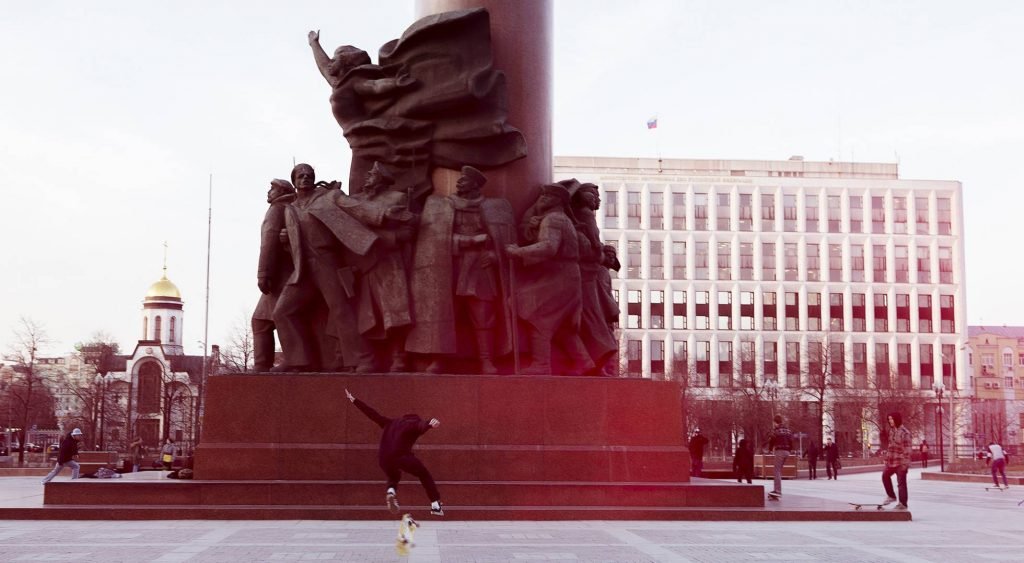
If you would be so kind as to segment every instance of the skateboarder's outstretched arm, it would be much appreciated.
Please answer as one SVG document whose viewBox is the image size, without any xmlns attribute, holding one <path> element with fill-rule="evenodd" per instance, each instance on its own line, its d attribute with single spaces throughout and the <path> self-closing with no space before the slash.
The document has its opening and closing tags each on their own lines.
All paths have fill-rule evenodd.
<svg viewBox="0 0 1024 563">
<path fill-rule="evenodd" d="M 379 413 L 359 399 L 357 399 L 346 389 L 346 395 L 349 401 L 353 403 L 362 413 L 382 428 L 386 427 L 391 421 L 391 419 L 384 416 Z"/>
</svg>

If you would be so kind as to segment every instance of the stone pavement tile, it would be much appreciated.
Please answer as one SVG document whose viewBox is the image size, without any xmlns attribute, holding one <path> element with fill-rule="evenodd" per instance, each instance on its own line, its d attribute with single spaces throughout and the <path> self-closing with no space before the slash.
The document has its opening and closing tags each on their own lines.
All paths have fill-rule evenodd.
<svg viewBox="0 0 1024 563">
<path fill-rule="evenodd" d="M 442 545 L 440 549 L 441 560 L 447 563 L 494 563 L 536 561 L 549 561 L 603 563 L 657 563 L 657 560 L 636 549 L 626 546 L 578 545 L 553 545 L 549 546 L 527 545 L 509 545 L 496 544 L 489 546 Z"/>
<path fill-rule="evenodd" d="M 536 527 L 536 523 L 530 523 L 525 526 L 521 526 L 515 529 L 497 530 L 478 529 L 474 530 L 437 530 L 438 541 L 443 544 L 461 544 L 487 545 L 500 544 L 504 545 L 533 544 L 555 545 L 560 544 L 621 544 L 621 540 L 601 530 L 575 529 L 568 530 L 547 528 L 542 526 Z"/>
<path fill-rule="evenodd" d="M 334 547 L 324 546 L 214 546 L 188 560 L 190 562 L 228 562 L 313 561 L 348 561 L 365 563 L 380 562 L 394 562 L 397 558 L 393 540 L 389 545 L 363 547 L 343 546 Z"/>
<path fill-rule="evenodd" d="M 396 522 L 393 530 L 382 529 L 378 526 L 374 528 L 346 528 L 326 529 L 321 527 L 311 528 L 302 528 L 290 527 L 284 528 L 256 527 L 247 529 L 237 530 L 224 539 L 224 543 L 239 544 L 249 543 L 258 544 L 304 545 L 321 544 L 379 544 L 393 541 L 397 533 L 398 526 Z"/>
<path fill-rule="evenodd" d="M 776 531 L 761 530 L 756 526 L 748 524 L 747 529 L 731 532 L 703 530 L 683 529 L 679 526 L 673 529 L 628 528 L 628 531 L 650 542 L 658 544 L 674 544 L 678 545 L 693 544 L 702 545 L 713 544 L 735 544 L 765 546 L 790 545 L 800 542 L 801 537 L 798 531 L 788 531 L 784 534 L 780 534 Z"/>
<path fill-rule="evenodd" d="M 0 561 L 10 562 L 21 561 L 31 561 L 82 562 L 112 562 L 110 563 L 149 561 L 156 559 L 161 553 L 160 549 L 155 551 L 147 546 L 126 547 L 122 546 L 114 546 L 52 545 L 26 545 L 22 546 L 6 546 L 0 547 Z"/>
<path fill-rule="evenodd" d="M 882 557 L 877 554 L 853 549 L 838 550 L 828 546 L 765 546 L 707 545 L 705 546 L 668 546 L 668 548 L 680 556 L 681 560 L 705 563 L 760 561 L 822 562 L 831 561 L 846 563 L 895 562 L 904 561 L 898 557 Z"/>
</svg>

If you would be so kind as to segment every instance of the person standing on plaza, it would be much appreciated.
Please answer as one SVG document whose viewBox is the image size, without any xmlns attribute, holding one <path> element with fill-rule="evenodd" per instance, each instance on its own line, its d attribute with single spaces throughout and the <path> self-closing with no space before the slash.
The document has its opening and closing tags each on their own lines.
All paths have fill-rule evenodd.
<svg viewBox="0 0 1024 563">
<path fill-rule="evenodd" d="M 895 510 L 908 510 L 908 498 L 907 475 L 909 469 L 912 440 L 911 434 L 902 423 L 902 415 L 897 412 L 891 412 L 887 418 L 889 426 L 888 433 L 888 443 L 885 458 L 885 467 L 882 474 L 882 480 L 887 496 L 881 505 L 887 505 L 899 500 Z M 897 477 L 898 497 L 894 491 L 891 478 L 894 473 Z"/>
<path fill-rule="evenodd" d="M 133 472 L 139 472 L 141 464 L 146 452 L 146 450 L 143 444 L 141 437 L 137 437 L 130 445 L 130 452 L 133 468 Z"/>
<path fill-rule="evenodd" d="M 1006 464 L 1006 456 L 1002 446 L 994 442 L 990 442 L 987 447 L 991 461 L 991 473 L 995 486 L 999 488 L 999 483 L 997 477 L 997 472 L 1002 475 L 1003 482 L 1004 486 L 1008 488 L 1008 482 L 1005 470 Z"/>
<path fill-rule="evenodd" d="M 70 434 L 61 441 L 55 466 L 51 471 L 42 481 L 44 485 L 51 480 L 66 466 L 72 467 L 72 480 L 79 478 L 80 464 L 77 462 L 79 450 L 79 443 L 83 437 L 82 431 L 78 428 L 74 428 Z"/>
<path fill-rule="evenodd" d="M 161 450 L 161 461 L 165 470 L 171 471 L 173 466 L 173 461 L 175 453 L 175 445 L 173 440 L 169 436 L 165 441 L 164 445 Z"/>
<path fill-rule="evenodd" d="M 838 473 L 840 466 L 838 445 L 833 442 L 831 438 L 827 438 L 827 442 L 824 448 L 824 452 L 826 463 L 826 470 L 828 479 L 838 479 Z"/>
<path fill-rule="evenodd" d="M 816 479 L 816 466 L 820 451 L 815 442 L 812 440 L 805 452 L 808 462 L 809 479 Z"/>
<path fill-rule="evenodd" d="M 773 491 L 769 492 L 769 496 L 777 498 L 782 496 L 782 488 L 781 484 L 782 472 L 785 463 L 791 452 L 792 444 L 792 434 L 790 430 L 784 423 L 783 417 L 777 414 L 774 418 L 774 427 L 769 434 L 768 443 L 769 449 L 774 452 L 774 487 Z"/>
<path fill-rule="evenodd" d="M 701 432 L 701 428 L 696 428 L 693 435 L 690 440 L 688 445 L 691 461 L 691 477 L 702 477 L 704 451 L 709 441 Z"/>
<path fill-rule="evenodd" d="M 928 462 L 929 448 L 927 440 L 923 440 L 919 447 L 921 458 L 922 468 L 928 468 Z"/>
<path fill-rule="evenodd" d="M 430 514 L 438 516 L 444 515 L 440 500 L 440 495 L 432 475 L 422 462 L 411 451 L 417 439 L 429 430 L 440 426 L 440 421 L 435 418 L 426 420 L 415 414 L 407 414 L 398 418 L 389 418 L 380 414 L 367 404 L 353 396 L 349 391 L 345 389 L 346 398 L 352 403 L 367 417 L 383 429 L 379 450 L 379 464 L 387 477 L 386 503 L 391 513 L 398 513 L 399 507 L 396 490 L 403 470 L 419 478 L 431 503 Z"/>
<path fill-rule="evenodd" d="M 754 462 L 753 453 L 746 439 L 741 439 L 735 452 L 733 463 L 733 470 L 739 484 L 745 478 L 748 484 L 752 484 L 752 480 L 754 469 Z"/>
</svg>

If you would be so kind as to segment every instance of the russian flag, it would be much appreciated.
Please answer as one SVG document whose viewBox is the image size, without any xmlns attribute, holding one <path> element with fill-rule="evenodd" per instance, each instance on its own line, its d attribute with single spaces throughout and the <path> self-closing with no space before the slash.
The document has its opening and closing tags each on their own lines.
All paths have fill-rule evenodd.
<svg viewBox="0 0 1024 563">
<path fill-rule="evenodd" d="M 656 129 L 658 124 L 658 120 L 657 117 L 651 117 L 651 118 L 647 120 L 647 128 L 650 129 Z"/>
</svg>

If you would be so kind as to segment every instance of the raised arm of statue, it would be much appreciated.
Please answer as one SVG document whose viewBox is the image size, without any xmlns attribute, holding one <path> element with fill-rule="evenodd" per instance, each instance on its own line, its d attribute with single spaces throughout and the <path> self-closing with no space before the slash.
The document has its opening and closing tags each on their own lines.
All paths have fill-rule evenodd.
<svg viewBox="0 0 1024 563">
<path fill-rule="evenodd" d="M 329 84 L 333 87 L 338 78 L 331 75 L 330 67 L 332 60 L 323 49 L 319 41 L 319 30 L 308 32 L 308 42 L 312 50 L 315 61 L 319 70 Z"/>
</svg>

